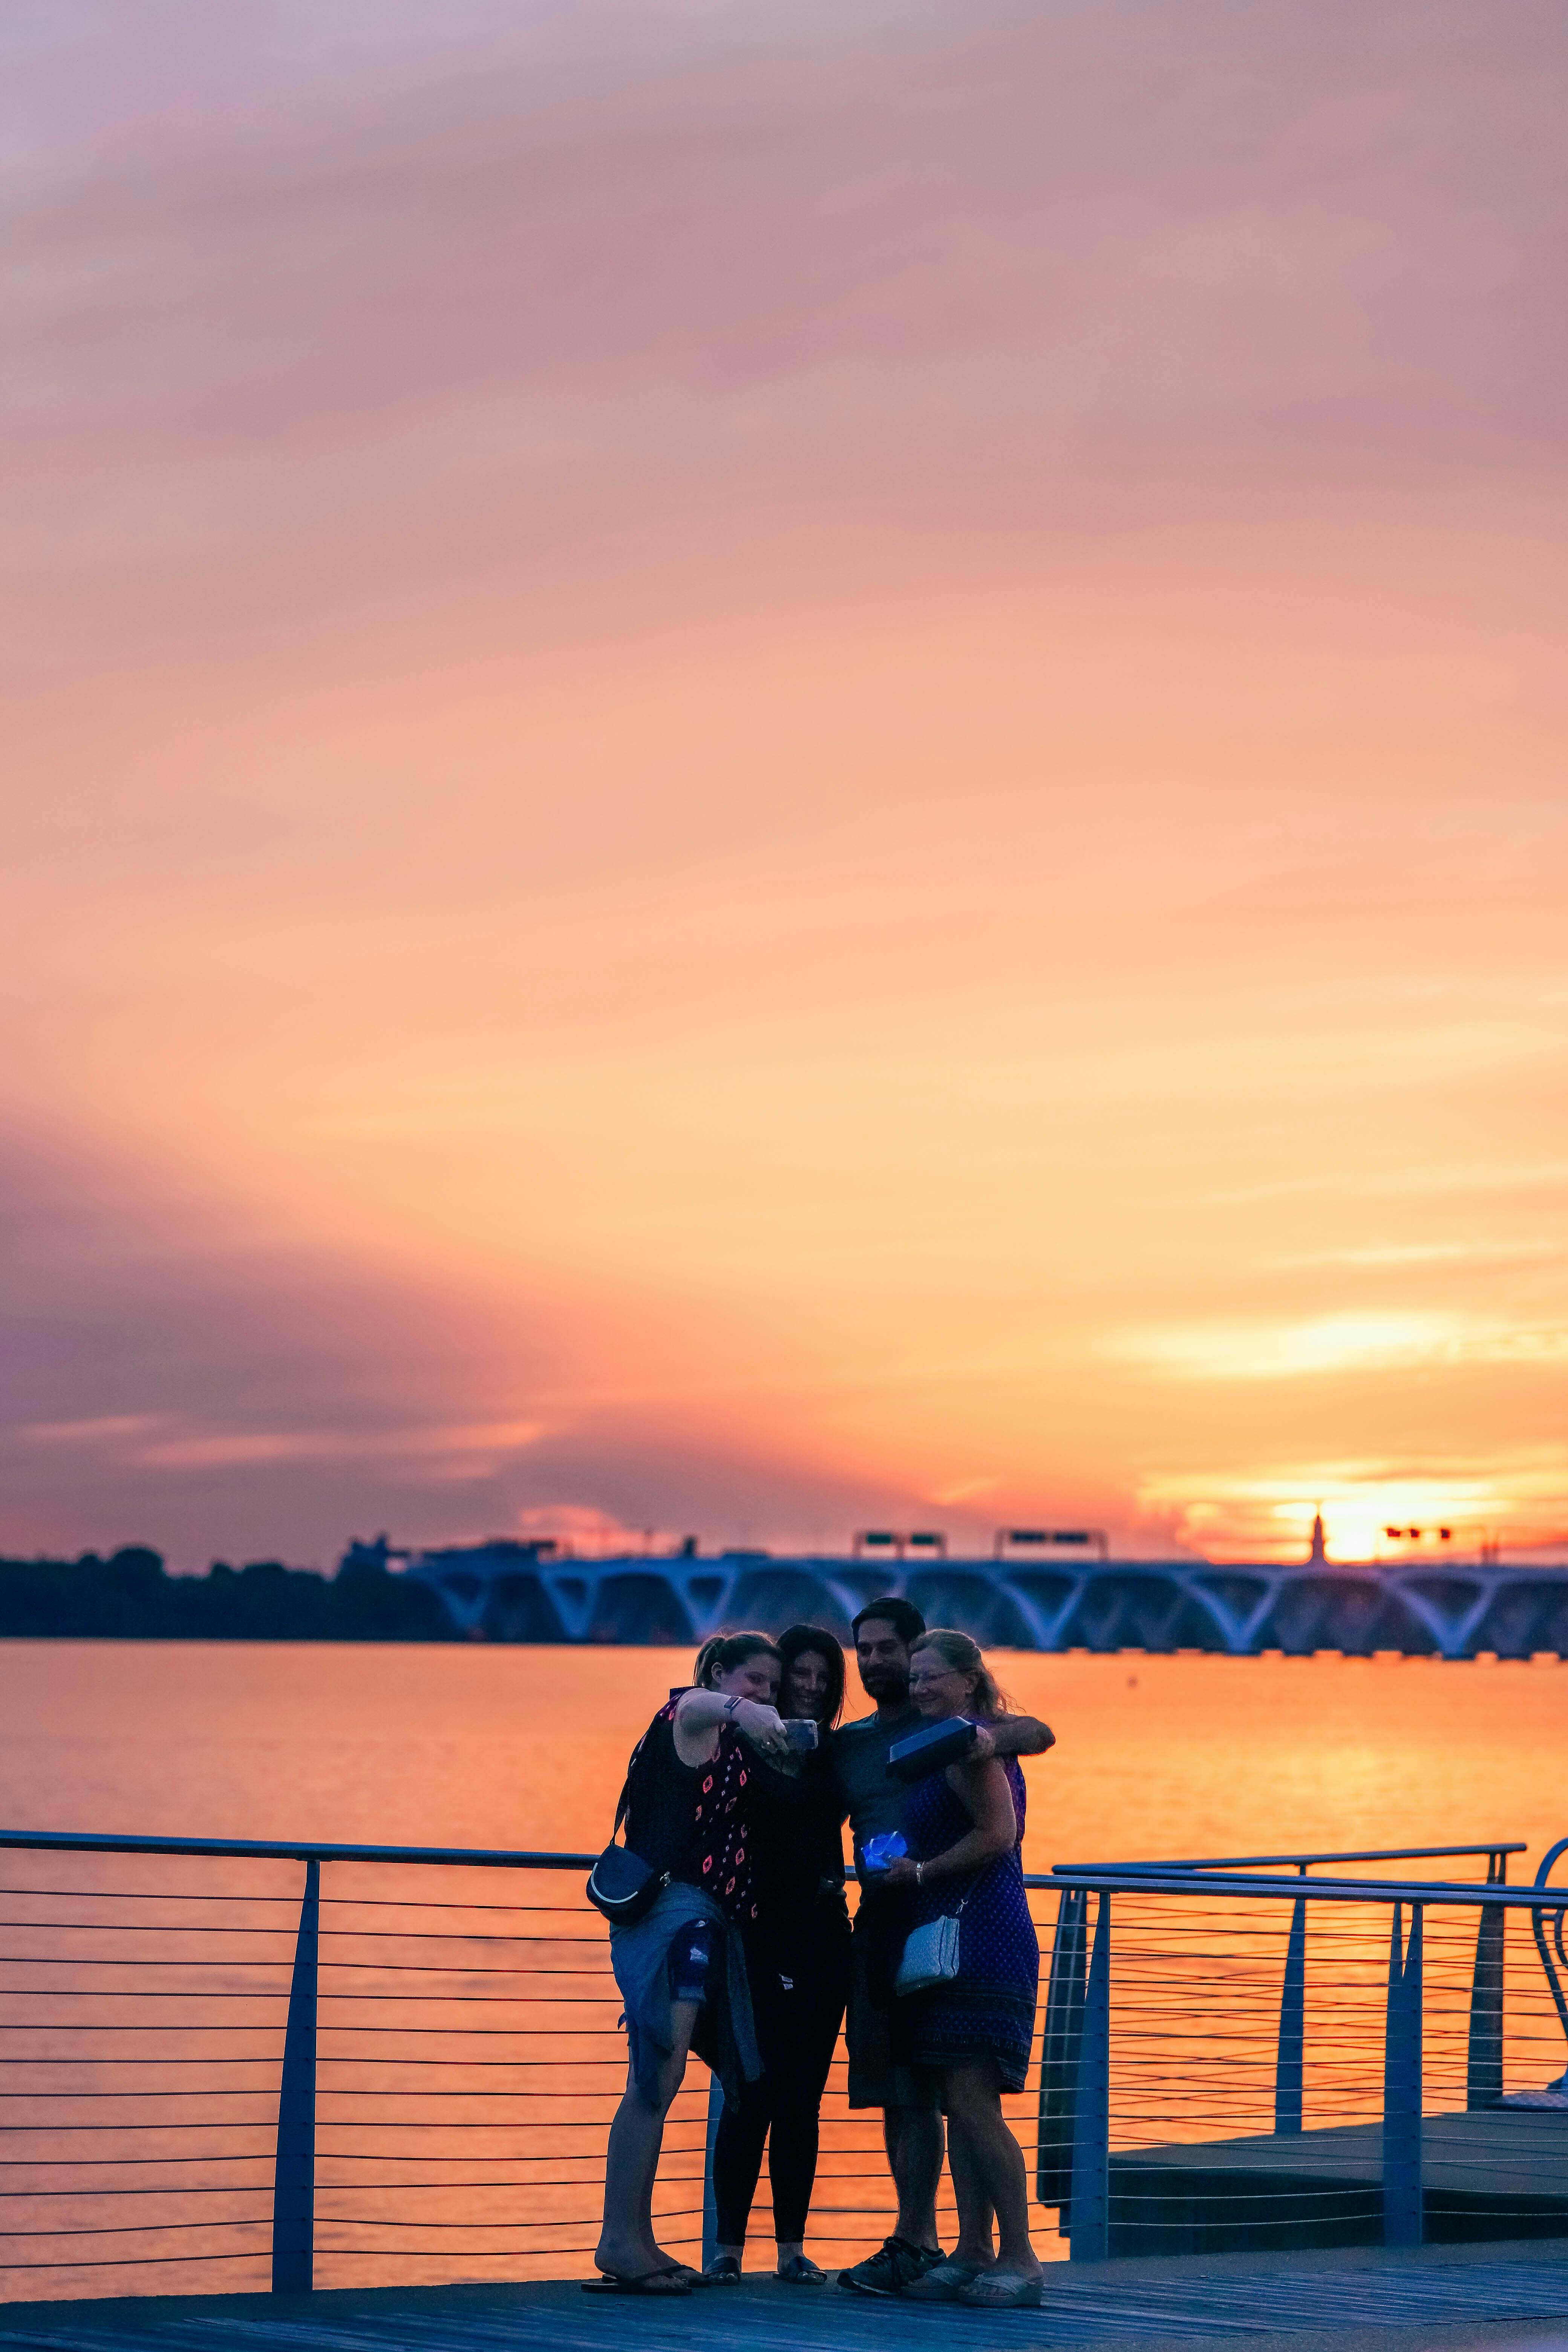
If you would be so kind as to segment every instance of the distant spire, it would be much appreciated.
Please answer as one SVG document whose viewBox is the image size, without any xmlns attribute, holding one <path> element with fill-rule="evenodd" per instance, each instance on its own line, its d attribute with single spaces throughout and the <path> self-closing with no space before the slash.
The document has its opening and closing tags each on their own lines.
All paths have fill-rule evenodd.
<svg viewBox="0 0 1568 2352">
<path fill-rule="evenodd" d="M 1314 1514 L 1312 1525 L 1309 1564 L 1326 1564 L 1326 1545 L 1324 1526 L 1321 1512 Z"/>
</svg>

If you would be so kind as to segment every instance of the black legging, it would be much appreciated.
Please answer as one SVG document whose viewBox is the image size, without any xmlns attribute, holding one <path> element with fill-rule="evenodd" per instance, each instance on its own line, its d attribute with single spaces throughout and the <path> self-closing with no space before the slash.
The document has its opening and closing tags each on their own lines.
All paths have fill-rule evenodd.
<svg viewBox="0 0 1568 2352">
<path fill-rule="evenodd" d="M 743 2245 L 766 2139 L 776 2241 L 788 2243 L 804 2241 L 817 2159 L 819 2108 L 844 2012 L 848 1979 L 849 1937 L 829 1927 L 807 1966 L 796 1965 L 793 1990 L 780 1984 L 777 1970 L 753 1959 L 749 1969 L 763 2076 L 744 2087 L 739 2108 L 726 2102 L 716 2135 L 712 2168 L 719 2244 Z"/>
</svg>

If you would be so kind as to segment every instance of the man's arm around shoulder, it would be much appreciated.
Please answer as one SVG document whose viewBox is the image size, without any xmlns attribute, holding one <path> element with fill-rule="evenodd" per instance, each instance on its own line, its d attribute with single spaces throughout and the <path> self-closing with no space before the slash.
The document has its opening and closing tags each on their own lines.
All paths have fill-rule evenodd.
<svg viewBox="0 0 1568 2352">
<path fill-rule="evenodd" d="M 1010 1714 L 993 1719 L 982 1727 L 976 1749 L 981 1754 L 997 1756 L 1025 1756 L 1043 1753 L 1055 1745 L 1055 1733 L 1044 1723 L 1030 1717 Z"/>
</svg>

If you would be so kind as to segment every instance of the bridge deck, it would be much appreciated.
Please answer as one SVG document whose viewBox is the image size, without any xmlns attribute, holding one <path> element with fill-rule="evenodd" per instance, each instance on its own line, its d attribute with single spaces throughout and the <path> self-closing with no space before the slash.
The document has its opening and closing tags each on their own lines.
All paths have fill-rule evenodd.
<svg viewBox="0 0 1568 2352">
<path fill-rule="evenodd" d="M 592 1561 L 552 1561 L 516 1543 L 494 1543 L 418 1555 L 405 1573 L 435 1591 L 458 1633 L 530 1643 L 692 1643 L 723 1624 L 778 1629 L 799 1618 L 828 1626 L 847 1642 L 850 1620 L 862 1602 L 889 1591 L 908 1595 L 931 1622 L 961 1627 L 986 1645 L 1047 1651 L 1182 1650 L 1251 1654 L 1272 1648 L 1300 1655 L 1323 1648 L 1368 1656 L 1378 1650 L 1443 1656 L 1568 1654 L 1568 1565 L 1516 1569 L 1435 1559 L 1424 1565 L 1211 1563 L 1197 1560 L 1091 1559 L 1079 1553 L 984 1559 L 722 1555 L 697 1559 L 626 1556 Z"/>
<path fill-rule="evenodd" d="M 574 2282 L 329 2292 L 309 2297 L 203 2296 L 0 2305 L 0 2352 L 619 2352 L 629 2340 L 658 2352 L 740 2344 L 762 2352 L 941 2352 L 971 2329 L 978 2347 L 992 2347 L 1205 2346 L 1244 2341 L 1262 2352 L 1274 2341 L 1291 2352 L 1352 2352 L 1352 2347 L 1418 2352 L 1528 2341 L 1531 2352 L 1568 2352 L 1568 2245 L 1528 2244 L 1393 2252 L 1374 2248 L 1287 2257 L 1254 2255 L 1050 2267 L 1041 2311 L 981 2318 L 949 2307 L 874 2302 L 827 2290 L 785 2290 L 762 2273 L 736 2287 L 660 2305 L 584 2294 Z"/>
</svg>

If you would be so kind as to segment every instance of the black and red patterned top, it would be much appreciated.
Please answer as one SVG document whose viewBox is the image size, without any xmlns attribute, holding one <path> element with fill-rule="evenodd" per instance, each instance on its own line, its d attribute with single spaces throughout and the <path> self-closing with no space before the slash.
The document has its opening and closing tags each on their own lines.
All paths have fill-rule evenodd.
<svg viewBox="0 0 1568 2352">
<path fill-rule="evenodd" d="M 759 1910 L 752 1851 L 752 1786 L 755 1767 L 745 1743 L 728 1721 L 719 1727 L 717 1754 L 710 1764 L 686 1767 L 676 1751 L 673 1724 L 680 1692 L 655 1715 L 632 1760 L 626 1843 L 657 1871 L 702 1887 L 735 1924 L 749 1929 L 757 1920 Z"/>
</svg>

